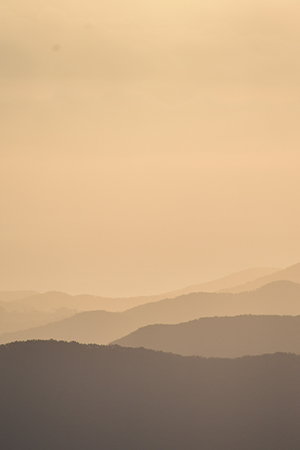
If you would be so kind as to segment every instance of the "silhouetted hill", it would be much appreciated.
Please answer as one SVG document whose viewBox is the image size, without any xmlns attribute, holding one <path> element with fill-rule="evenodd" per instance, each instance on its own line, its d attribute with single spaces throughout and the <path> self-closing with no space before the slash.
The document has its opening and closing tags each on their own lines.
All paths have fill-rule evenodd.
<svg viewBox="0 0 300 450">
<path fill-rule="evenodd" d="M 290 281 L 296 283 L 300 283 L 300 263 L 298 263 L 282 270 L 276 271 L 275 273 L 265 276 L 259 278 L 255 280 L 239 285 L 234 286 L 236 287 L 226 289 L 222 289 L 222 292 L 239 293 L 241 292 L 254 290 L 259 288 L 264 285 L 269 284 L 275 281 L 285 280 Z"/>
<path fill-rule="evenodd" d="M 75 343 L 37 341 L 12 344 L 0 347 L 0 411 L 1 421 L 0 448 L 7 450 L 103 450 L 183 450 L 254 450 L 295 450 L 300 448 L 299 410 L 300 406 L 300 357 L 290 354 L 280 354 L 241 358 L 235 360 L 191 358 L 147 350 L 112 347 L 85 346 Z"/>
<path fill-rule="evenodd" d="M 186 356 L 195 355 L 206 357 L 219 357 L 232 358 L 247 355 L 258 355 L 268 353 L 284 352 L 300 354 L 300 316 L 248 316 L 223 317 L 203 318 L 189 322 L 172 325 L 155 324 L 141 328 L 126 336 L 112 343 L 127 347 L 143 347 L 149 349 L 175 353 Z"/>
<path fill-rule="evenodd" d="M 237 294 L 221 293 L 198 293 L 190 294 L 171 299 L 166 299 L 139 306 L 120 313 L 114 313 L 99 311 L 80 313 L 72 317 L 40 327 L 18 332 L 2 334 L 0 338 L 1 343 L 9 342 L 17 340 L 38 339 L 53 339 L 70 341 L 74 340 L 84 343 L 106 344 L 124 336 L 143 326 L 157 323 L 174 324 L 204 317 L 225 316 L 233 316 L 246 314 L 261 315 L 300 315 L 300 285 L 284 281 L 280 281 L 261 288 L 256 291 Z"/>
</svg>

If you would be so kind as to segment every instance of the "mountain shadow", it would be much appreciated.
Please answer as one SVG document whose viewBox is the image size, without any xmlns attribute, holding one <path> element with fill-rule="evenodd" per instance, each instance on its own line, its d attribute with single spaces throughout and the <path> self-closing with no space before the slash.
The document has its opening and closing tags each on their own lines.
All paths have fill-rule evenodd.
<svg viewBox="0 0 300 450">
<path fill-rule="evenodd" d="M 300 447 L 299 409 L 300 405 L 300 357 L 290 354 L 280 354 L 234 359 L 208 359 L 196 357 L 184 357 L 141 349 L 132 349 L 115 346 L 103 347 L 51 341 L 14 343 L 0 347 L 0 411 L 1 421 L 0 448 L 7 450 L 83 450 L 131 450 L 136 449 L 155 450 L 242 450 L 294 450 Z"/>
</svg>

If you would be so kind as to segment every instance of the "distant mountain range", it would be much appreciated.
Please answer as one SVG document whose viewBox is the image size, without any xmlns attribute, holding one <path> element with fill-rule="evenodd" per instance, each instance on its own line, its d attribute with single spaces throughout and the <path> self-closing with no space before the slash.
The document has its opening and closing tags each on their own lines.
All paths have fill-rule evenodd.
<svg viewBox="0 0 300 450">
<path fill-rule="evenodd" d="M 197 292 L 218 292 L 223 290 L 228 289 L 229 292 L 237 286 L 240 286 L 253 281 L 259 278 L 272 275 L 282 271 L 278 268 L 249 268 L 251 269 L 242 270 L 213 281 L 199 284 L 191 285 L 181 289 L 170 292 L 164 294 L 164 298 L 173 298 L 182 295 Z"/>
<path fill-rule="evenodd" d="M 7 450 L 100 450 L 131 450 L 135 449 L 152 450 L 242 450 L 294 450 L 300 448 L 299 410 L 300 406 L 300 356 L 283 353 L 235 359 L 208 359 L 196 357 L 184 357 L 141 349 L 122 348 L 117 346 L 99 347 L 94 345 L 84 346 L 76 343 L 34 341 L 0 346 L 0 413 L 1 421 L 0 448 Z"/>
<path fill-rule="evenodd" d="M 122 311 L 138 305 L 159 299 L 164 298 L 164 296 L 152 296 L 125 298 L 107 298 L 85 294 L 79 295 L 70 295 L 66 293 L 55 291 L 51 291 L 44 293 L 37 293 L 27 296 L 21 297 L 17 299 L 9 301 L 1 300 L 0 305 L 7 310 L 12 311 L 30 312 L 33 311 L 52 312 L 58 309 L 63 308 L 71 310 L 75 310 L 78 312 L 96 310 L 105 310 L 113 312 L 118 311 Z M 6 293 L 2 293 L 1 298 L 5 298 Z"/>
<path fill-rule="evenodd" d="M 77 312 L 97 310 L 104 310 L 113 312 L 122 311 L 139 305 L 161 300 L 165 298 L 173 298 L 185 294 L 195 292 L 214 292 L 239 285 L 256 279 L 263 276 L 272 274 L 280 269 L 273 268 L 253 268 L 238 272 L 208 283 L 204 283 L 183 288 L 175 291 L 149 296 L 143 296 L 124 298 L 109 298 L 98 296 L 84 294 L 80 295 L 70 295 L 66 293 L 56 291 L 52 291 L 44 293 L 39 293 L 35 291 L 18 291 L 14 292 L 6 291 L 0 291 L 0 305 L 8 311 L 29 312 L 34 311 L 52 312 L 57 309 L 64 308 L 72 310 L 77 310 Z"/>
<path fill-rule="evenodd" d="M 23 298 L 39 294 L 37 291 L 30 291 L 26 290 L 28 291 L 0 291 L 0 303 L 3 302 L 8 302 L 22 299 Z"/>
<path fill-rule="evenodd" d="M 23 311 L 6 310 L 3 306 L 0 305 L 0 333 L 18 331 L 28 329 L 32 327 L 40 326 L 45 325 L 49 323 L 58 321 L 65 318 L 72 316 L 76 313 L 76 310 L 71 310 L 63 308 L 58 309 L 51 312 L 46 312 L 37 310 Z"/>
<path fill-rule="evenodd" d="M 258 355 L 268 353 L 284 352 L 300 354 L 300 316 L 258 316 L 246 315 L 247 316 L 201 318 L 193 321 L 172 325 L 155 324 L 140 328 L 132 333 L 111 343 L 127 347 L 137 348 L 141 347 L 188 356 L 194 355 L 206 357 L 214 357 L 233 358 L 248 355 Z"/>
<path fill-rule="evenodd" d="M 105 344 L 120 338 L 143 326 L 154 324 L 174 324 L 184 322 L 203 317 L 226 316 L 232 316 L 248 314 L 257 315 L 300 315 L 300 284 L 284 281 L 278 281 L 262 287 L 256 291 L 244 292 L 239 294 L 221 293 L 195 293 L 141 305 L 123 312 L 114 313 L 103 311 L 93 311 L 80 313 L 66 319 L 39 327 L 18 332 L 1 334 L 0 339 L 1 344 L 17 340 L 38 339 L 53 339 L 70 341 L 74 340 L 79 342 Z"/>
</svg>

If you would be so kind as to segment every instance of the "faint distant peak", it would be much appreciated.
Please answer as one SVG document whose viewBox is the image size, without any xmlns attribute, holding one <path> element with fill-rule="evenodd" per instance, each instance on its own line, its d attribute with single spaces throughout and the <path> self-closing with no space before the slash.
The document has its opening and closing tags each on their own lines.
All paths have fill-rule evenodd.
<svg viewBox="0 0 300 450">
<path fill-rule="evenodd" d="M 282 279 L 284 280 L 276 280 L 261 286 L 256 290 L 265 291 L 272 291 L 276 290 L 278 293 L 278 290 L 283 290 L 288 292 L 288 290 L 296 289 L 299 290 L 300 288 L 300 283 L 294 282 L 295 281 L 286 280 Z"/>
<path fill-rule="evenodd" d="M 271 267 L 267 267 L 263 268 L 259 267 L 258 268 L 254 267 L 235 272 L 228 275 L 212 281 L 199 284 L 194 284 L 178 290 L 166 293 L 165 297 L 173 298 L 180 295 L 199 292 L 215 292 L 229 290 L 246 283 L 254 281 L 258 278 L 271 275 L 281 270 L 280 268 Z"/>
<path fill-rule="evenodd" d="M 13 301 L 22 299 L 28 297 L 36 295 L 40 294 L 39 293 L 39 292 L 31 290 L 25 290 L 23 291 L 0 291 L 0 301 Z"/>
<path fill-rule="evenodd" d="M 271 274 L 263 276 L 258 277 L 251 281 L 244 283 L 236 284 L 236 286 L 232 288 L 224 289 L 221 291 L 224 292 L 239 293 L 239 292 L 255 290 L 259 288 L 264 285 L 271 283 L 275 281 L 288 281 L 296 283 L 300 283 L 300 263 L 298 263 L 283 269 L 277 271 Z"/>
</svg>

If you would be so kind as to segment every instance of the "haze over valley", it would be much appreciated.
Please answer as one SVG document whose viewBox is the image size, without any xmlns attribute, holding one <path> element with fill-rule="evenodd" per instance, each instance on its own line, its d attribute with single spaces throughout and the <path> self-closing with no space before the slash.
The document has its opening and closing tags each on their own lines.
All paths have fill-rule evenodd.
<svg viewBox="0 0 300 450">
<path fill-rule="evenodd" d="M 164 295 L 151 298 L 147 297 L 123 299 L 104 299 L 100 297 L 86 296 L 72 296 L 61 293 L 34 294 L 2 304 L 10 307 L 10 312 L 5 312 L 4 306 L 1 314 L 3 325 L 3 330 L 0 336 L 0 344 L 17 340 L 38 339 L 53 339 L 86 343 L 108 344 L 113 341 L 120 339 L 140 328 L 152 324 L 176 324 L 193 320 L 203 317 L 253 315 L 282 315 L 295 316 L 300 315 L 300 263 L 266 276 L 266 282 L 273 276 L 276 281 L 268 283 L 253 291 L 240 292 L 239 294 L 226 292 L 193 292 L 189 294 L 175 296 L 161 299 Z M 117 312 L 108 311 L 103 308 L 111 302 L 111 309 L 120 308 L 125 310 Z M 30 326 L 30 317 L 41 322 L 38 326 Z M 236 275 L 230 275 L 230 279 L 239 282 L 240 278 L 240 272 Z M 216 280 L 215 284 L 220 287 L 225 280 Z M 274 346 L 273 351 L 282 351 L 281 347 Z M 252 270 L 251 274 L 260 274 L 262 271 Z M 132 304 L 142 303 L 132 308 L 125 307 Z M 265 277 L 259 277 L 255 282 L 260 283 Z M 64 315 L 56 320 L 55 316 Z M 230 355 L 231 348 L 226 350 Z M 232 286 L 233 293 L 236 287 Z"/>
<path fill-rule="evenodd" d="M 229 4 L 219 1 L 175 0 L 171 3 L 130 0 L 126 4 L 120 0 L 107 2 L 58 0 L 2 0 L 0 10 L 0 181 L 0 243 L 1 291 L 32 290 L 99 295 L 106 297 L 126 297 L 161 294 L 222 277 L 252 267 L 286 267 L 299 262 L 299 137 L 299 5 L 293 0 L 280 0 L 271 5 L 265 0 L 251 2 L 232 0 Z"/>
</svg>

